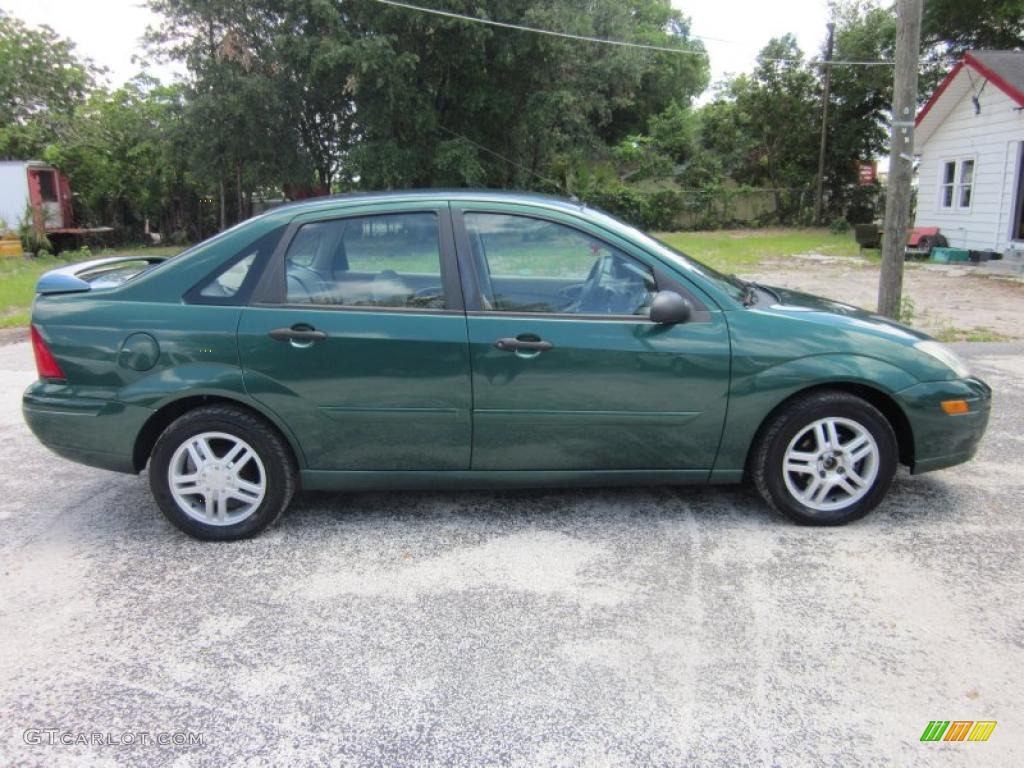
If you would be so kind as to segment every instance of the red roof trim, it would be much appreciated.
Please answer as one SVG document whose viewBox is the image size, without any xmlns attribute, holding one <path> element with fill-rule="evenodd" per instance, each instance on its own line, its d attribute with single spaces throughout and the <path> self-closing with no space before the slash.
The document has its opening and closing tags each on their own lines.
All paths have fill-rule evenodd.
<svg viewBox="0 0 1024 768">
<path fill-rule="evenodd" d="M 965 60 L 961 58 L 954 67 L 933 93 L 925 105 L 919 113 L 915 120 L 915 127 L 918 126 L 964 66 Z"/>
<path fill-rule="evenodd" d="M 1003 91 L 1021 106 L 1024 107 L 1024 93 L 1014 87 L 992 70 L 981 63 L 968 52 L 954 67 L 937 88 L 917 116 L 915 120 L 915 126 L 919 125 L 960 71 L 966 64 L 973 68 L 981 75 Z"/>
<path fill-rule="evenodd" d="M 964 55 L 964 60 L 968 63 L 987 79 L 1006 93 L 1011 98 L 1017 102 L 1020 106 L 1024 107 L 1024 94 L 993 71 L 980 62 L 969 52 Z"/>
</svg>

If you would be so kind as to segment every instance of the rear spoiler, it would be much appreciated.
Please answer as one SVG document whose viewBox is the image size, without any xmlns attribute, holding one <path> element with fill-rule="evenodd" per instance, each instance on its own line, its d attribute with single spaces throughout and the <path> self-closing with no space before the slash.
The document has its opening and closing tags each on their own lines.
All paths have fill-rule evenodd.
<svg viewBox="0 0 1024 768">
<path fill-rule="evenodd" d="M 163 262 L 168 256 L 124 256 L 97 259 L 68 265 L 45 273 L 37 282 L 36 293 L 45 295 L 91 291 L 93 285 L 85 278 L 99 276 L 104 272 L 123 264 L 141 262 L 151 265 Z"/>
</svg>

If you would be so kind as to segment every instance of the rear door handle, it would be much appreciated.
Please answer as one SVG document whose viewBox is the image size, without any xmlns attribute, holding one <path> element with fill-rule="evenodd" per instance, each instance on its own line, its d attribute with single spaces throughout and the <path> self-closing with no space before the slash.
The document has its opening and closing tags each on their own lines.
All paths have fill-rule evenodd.
<svg viewBox="0 0 1024 768">
<path fill-rule="evenodd" d="M 294 326 L 289 328 L 285 327 L 274 329 L 267 333 L 272 338 L 279 341 L 304 341 L 309 342 L 326 340 L 329 336 L 326 332 L 314 329 L 310 327 Z"/>
<path fill-rule="evenodd" d="M 528 351 L 541 352 L 548 351 L 554 348 L 554 345 L 550 342 L 542 340 L 526 340 L 510 337 L 498 338 L 492 345 L 496 348 L 504 351 Z"/>
</svg>

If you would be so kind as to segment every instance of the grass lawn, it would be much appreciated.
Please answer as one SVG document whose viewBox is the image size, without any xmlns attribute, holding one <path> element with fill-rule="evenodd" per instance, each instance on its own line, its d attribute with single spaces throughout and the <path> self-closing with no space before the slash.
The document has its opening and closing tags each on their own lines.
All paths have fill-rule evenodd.
<svg viewBox="0 0 1024 768">
<path fill-rule="evenodd" d="M 34 287 L 39 277 L 47 271 L 82 259 L 81 252 L 73 252 L 66 257 L 42 256 L 38 258 L 10 257 L 0 257 L 0 328 L 22 327 L 28 324 L 30 306 L 34 295 Z M 181 247 L 171 247 L 149 248 L 133 247 L 100 251 L 94 252 L 90 258 L 143 254 L 150 255 L 170 255 L 180 252 Z"/>
<path fill-rule="evenodd" d="M 748 270 L 757 266 L 762 259 L 781 258 L 798 254 L 813 253 L 838 256 L 858 256 L 859 249 L 852 232 L 837 235 L 824 228 L 768 228 L 756 230 L 734 230 L 699 232 L 657 233 L 655 236 L 697 260 L 723 273 Z M 879 259 L 879 251 L 864 251 L 865 258 Z"/>
</svg>

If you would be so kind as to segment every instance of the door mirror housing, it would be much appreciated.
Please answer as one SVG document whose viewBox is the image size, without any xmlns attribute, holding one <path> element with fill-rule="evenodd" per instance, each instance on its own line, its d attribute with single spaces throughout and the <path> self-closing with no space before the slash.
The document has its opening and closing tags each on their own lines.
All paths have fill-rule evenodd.
<svg viewBox="0 0 1024 768">
<path fill-rule="evenodd" d="M 656 294 L 650 306 L 649 319 L 656 323 L 669 325 L 685 323 L 691 318 L 693 311 L 691 302 L 679 294 L 670 290 L 662 290 Z"/>
</svg>

